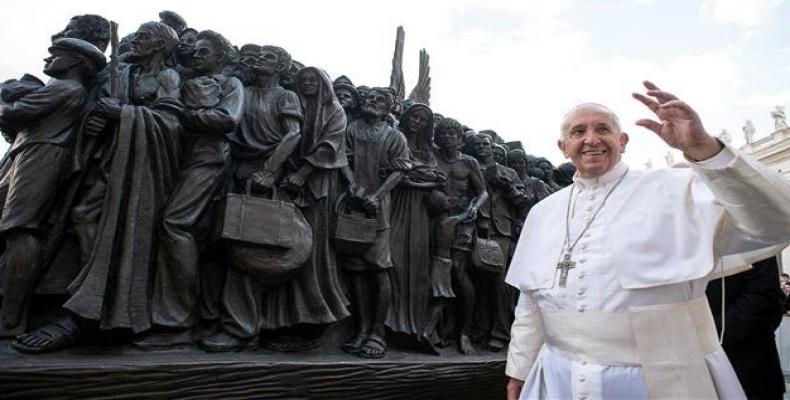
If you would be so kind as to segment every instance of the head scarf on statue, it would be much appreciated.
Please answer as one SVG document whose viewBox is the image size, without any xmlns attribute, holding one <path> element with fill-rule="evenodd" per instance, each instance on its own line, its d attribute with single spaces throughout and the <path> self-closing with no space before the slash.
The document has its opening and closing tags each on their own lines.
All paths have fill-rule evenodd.
<svg viewBox="0 0 790 400">
<path fill-rule="evenodd" d="M 309 163 L 318 168 L 327 169 L 340 168 L 347 164 L 344 145 L 346 122 L 346 116 L 333 90 L 333 84 L 326 71 L 313 67 L 305 67 L 298 72 L 295 78 L 295 87 L 304 111 L 304 119 L 302 131 L 302 139 L 301 154 L 305 162 Z"/>
</svg>

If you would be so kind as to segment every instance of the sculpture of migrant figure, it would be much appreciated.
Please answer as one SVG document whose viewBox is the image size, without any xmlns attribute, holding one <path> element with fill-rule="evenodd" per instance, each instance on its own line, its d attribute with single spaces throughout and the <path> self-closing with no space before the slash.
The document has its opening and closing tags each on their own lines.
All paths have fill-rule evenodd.
<svg viewBox="0 0 790 400">
<path fill-rule="evenodd" d="M 360 95 L 356 88 L 353 85 L 340 82 L 341 83 L 335 82 L 333 88 L 337 98 L 344 110 L 348 120 L 349 121 L 358 117 L 360 101 Z"/>
<path fill-rule="evenodd" d="M 516 218 L 514 221 L 511 245 L 511 250 L 514 250 L 515 241 L 517 241 L 526 218 L 531 208 L 540 201 L 551 194 L 552 192 L 549 186 L 539 179 L 529 176 L 527 169 L 528 161 L 527 156 L 523 150 L 519 149 L 513 149 L 508 154 L 508 164 L 516 173 L 521 180 L 524 187 L 527 198 L 526 203 L 516 209 Z"/>
<path fill-rule="evenodd" d="M 487 134 L 478 133 L 468 139 L 467 144 L 470 153 L 476 157 L 481 166 L 490 198 L 488 202 L 480 209 L 480 217 L 478 221 L 478 236 L 492 238 L 498 242 L 507 265 L 511 249 L 514 220 L 516 219 L 516 210 L 526 205 L 528 200 L 523 184 L 514 170 L 499 164 L 494 160 L 493 141 Z M 478 283 L 477 290 L 478 307 L 476 322 L 478 328 L 482 328 L 484 336 L 487 332 L 487 347 L 494 351 L 503 350 L 509 339 L 509 328 L 512 321 L 512 313 L 515 306 L 515 294 L 512 288 L 503 282 L 508 268 L 503 268 L 498 275 L 481 274 L 481 279 L 474 279 Z"/>
<path fill-rule="evenodd" d="M 105 52 L 108 46 L 111 37 L 110 28 L 110 23 L 104 18 L 98 15 L 88 14 L 73 17 L 62 31 L 52 36 L 53 41 L 60 38 L 76 38 L 84 40 L 96 46 L 101 52 Z"/>
<path fill-rule="evenodd" d="M 161 335 L 160 340 L 172 333 L 183 333 L 183 339 L 189 340 L 186 334 L 196 321 L 200 279 L 202 252 L 208 245 L 210 223 L 205 221 L 213 215 L 211 211 L 216 197 L 222 190 L 228 174 L 230 151 L 226 136 L 235 131 L 242 115 L 244 94 L 242 84 L 238 79 L 221 75 L 221 71 L 228 59 L 233 46 L 223 36 L 213 31 L 207 30 L 199 33 L 191 61 L 194 70 L 199 76 L 185 82 L 182 89 L 182 101 L 186 107 L 182 114 L 184 134 L 181 141 L 182 149 L 181 167 L 177 183 L 173 189 L 163 214 L 159 243 L 158 262 L 156 266 L 152 300 L 152 321 Z M 149 343 L 158 344 L 155 337 L 149 337 Z M 170 340 L 180 340 L 172 336 Z"/>
<path fill-rule="evenodd" d="M 180 80 L 177 72 L 165 65 L 178 41 L 178 37 L 172 29 L 157 21 L 141 25 L 131 42 L 129 57 L 130 64 L 123 65 L 118 69 L 119 99 L 109 97 L 109 81 L 102 97 L 87 118 L 81 136 L 102 136 L 105 140 L 98 168 L 102 176 L 91 183 L 72 212 L 81 226 L 81 249 L 89 249 L 80 272 L 68 288 L 70 295 L 64 306 L 72 315 L 18 338 L 14 345 L 19 350 L 29 352 L 51 351 L 74 344 L 80 338 L 80 322 L 86 320 L 104 330 L 120 328 L 139 333 L 150 328 L 149 292 L 150 272 L 155 262 L 161 215 L 171 188 L 177 181 L 180 126 Z"/>
<path fill-rule="evenodd" d="M 237 65 L 232 70 L 227 71 L 227 75 L 235 77 L 239 79 L 245 87 L 253 84 L 255 77 L 255 66 L 261 46 L 254 44 L 244 44 L 239 50 L 239 59 Z"/>
<path fill-rule="evenodd" d="M 105 57 L 99 49 L 84 40 L 72 38 L 55 39 L 49 50 L 51 56 L 45 59 L 44 72 L 52 78 L 45 86 L 30 87 L 27 93 L 17 93 L 12 96 L 4 90 L 0 116 L 5 135 L 13 138 L 0 185 L 0 234 L 5 242 L 6 265 L 3 286 L 3 300 L 0 312 L 0 335 L 7 336 L 23 332 L 26 328 L 27 313 L 29 302 L 45 266 L 42 254 L 45 250 L 43 245 L 51 229 L 50 215 L 59 203 L 59 196 L 70 171 L 70 149 L 77 134 L 82 111 L 88 94 L 88 85 L 105 64 Z"/>
<path fill-rule="evenodd" d="M 349 316 L 348 304 L 338 271 L 335 249 L 331 242 L 332 227 L 336 218 L 335 206 L 339 192 L 340 169 L 348 165 L 345 147 L 346 116 L 332 89 L 332 83 L 327 73 L 314 67 L 305 67 L 295 75 L 295 84 L 304 115 L 301 144 L 293 155 L 294 168 L 282 181 L 283 188 L 296 195 L 296 200 L 312 229 L 313 235 L 312 255 L 294 278 L 264 295 L 262 329 L 265 333 L 261 339 L 262 345 L 272 350 L 288 352 L 306 350 L 318 346 L 320 336 L 327 325 L 341 320 Z"/>
<path fill-rule="evenodd" d="M 301 137 L 300 126 L 303 116 L 299 98 L 295 93 L 280 86 L 281 75 L 290 68 L 292 60 L 288 52 L 278 46 L 261 46 L 255 66 L 255 81 L 244 89 L 244 107 L 241 121 L 236 131 L 229 135 L 233 168 L 230 191 L 244 193 L 248 185 L 255 186 L 262 192 L 269 195 L 283 178 L 287 161 L 298 148 Z M 259 334 L 263 321 L 262 305 L 264 288 L 258 281 L 228 265 L 220 302 L 220 322 L 217 332 L 201 340 L 199 344 L 204 350 L 217 352 L 238 350 L 249 346 Z"/>
<path fill-rule="evenodd" d="M 478 163 L 473 157 L 463 154 L 459 150 L 462 143 L 463 127 L 459 122 L 451 118 L 443 118 L 437 127 L 433 140 L 437 146 L 436 157 L 438 165 L 448 178 L 441 189 L 433 191 L 430 196 L 430 204 L 438 215 L 434 224 L 433 243 L 434 250 L 430 268 L 431 280 L 431 299 L 428 317 L 422 336 L 434 345 L 439 342 L 436 329 L 444 311 L 451 302 L 456 302 L 460 315 L 460 325 L 457 330 L 458 350 L 464 354 L 470 354 L 474 351 L 470 336 L 472 328 L 475 299 L 475 288 L 468 273 L 478 211 L 485 203 L 488 197 L 483 176 Z"/>
<path fill-rule="evenodd" d="M 173 60 L 175 64 L 175 68 L 179 73 L 182 81 L 185 81 L 200 74 L 200 71 L 195 71 L 192 64 L 198 38 L 198 31 L 191 28 L 185 28 L 179 37 L 179 43 L 174 52 L 173 56 Z"/>
<path fill-rule="evenodd" d="M 554 179 L 557 184 L 562 188 L 566 187 L 573 184 L 573 178 L 576 172 L 576 168 L 572 162 L 565 162 L 556 167 L 554 174 Z"/>
<path fill-rule="evenodd" d="M 540 157 L 536 157 L 529 165 L 528 170 L 530 175 L 541 180 L 551 188 L 552 193 L 561 189 L 562 187 L 555 182 L 553 177 L 554 171 L 553 165 L 546 158 Z"/>
<path fill-rule="evenodd" d="M 433 151 L 433 113 L 427 105 L 417 103 L 410 106 L 401 117 L 399 127 L 406 137 L 413 166 L 392 193 L 391 219 L 392 229 L 390 241 L 393 268 L 391 272 L 393 292 L 392 312 L 387 321 L 388 328 L 419 339 L 425 325 L 431 287 L 430 277 L 431 249 L 431 220 L 426 201 L 431 190 L 441 187 L 447 179 L 445 172 L 439 169 Z"/>
<path fill-rule="evenodd" d="M 385 319 L 389 311 L 391 299 L 391 285 L 388 272 L 392 267 L 390 252 L 390 220 L 391 203 L 390 192 L 412 166 L 406 140 L 403 134 L 389 125 L 387 119 L 391 112 L 394 100 L 390 88 L 370 88 L 362 106 L 362 117 L 349 123 L 346 135 L 351 169 L 354 175 L 349 191 L 361 200 L 368 212 L 375 214 L 378 221 L 378 227 L 373 244 L 361 255 L 349 256 L 344 259 L 343 266 L 349 274 L 352 298 L 353 312 L 356 318 L 355 335 L 341 346 L 344 351 L 366 358 L 379 358 L 384 356 L 386 351 L 385 330 Z"/>
</svg>

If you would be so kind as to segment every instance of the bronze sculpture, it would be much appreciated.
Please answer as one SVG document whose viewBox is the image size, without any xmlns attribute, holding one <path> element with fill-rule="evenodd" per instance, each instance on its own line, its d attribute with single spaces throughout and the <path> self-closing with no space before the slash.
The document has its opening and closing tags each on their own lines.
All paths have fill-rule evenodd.
<svg viewBox="0 0 790 400">
<path fill-rule="evenodd" d="M 151 348 L 196 343 L 205 350 L 218 352 L 244 349 L 256 344 L 280 352 L 311 350 L 328 341 L 359 357 L 384 358 L 389 346 L 417 342 L 419 350 L 439 354 L 450 339 L 462 354 L 473 353 L 475 339 L 486 339 L 488 348 L 499 350 L 508 339 L 503 330 L 511 312 L 496 275 L 479 275 L 474 247 L 485 241 L 496 242 L 505 261 L 529 207 L 546 195 L 547 184 L 527 175 L 532 164 L 545 168 L 511 152 L 500 136 L 483 151 L 470 150 L 478 159 L 459 152 L 462 143 L 488 137 L 428 108 L 431 82 L 427 51 L 420 52 L 419 80 L 406 99 L 401 69 L 391 87 L 356 86 L 344 75 L 333 81 L 322 69 L 299 65 L 284 48 L 248 43 L 238 49 L 215 31 L 195 31 L 175 12 L 162 11 L 159 22 L 148 22 L 112 48 L 114 64 L 103 69 L 98 56 L 110 43 L 110 23 L 99 15 L 77 15 L 54 38 L 53 51 L 79 38 L 97 46 L 85 65 L 67 70 L 80 81 L 82 101 L 61 105 L 70 115 L 55 124 L 69 139 L 58 143 L 24 144 L 26 122 L 12 108 L 63 83 L 60 77 L 46 84 L 31 75 L 5 83 L 0 93 L 6 111 L 0 121 L 0 129 L 13 144 L 6 162 L 0 165 L 9 221 L 14 214 L 14 193 L 37 198 L 21 208 L 48 222 L 22 229 L 2 228 L 5 247 L 0 269 L 3 282 L 2 322 L 6 336 L 22 332 L 13 346 L 27 353 L 49 352 L 74 345 L 91 333 Z M 267 266 L 264 257 L 239 260 L 246 254 L 289 250 L 229 239 L 224 231 L 231 195 L 283 204 L 299 215 L 309 238 L 299 250 L 304 259 L 280 277 L 250 270 Z M 66 301 L 49 304 L 53 315 L 26 327 L 27 307 L 42 274 L 58 273 Z M 349 245 L 340 225 L 353 218 L 371 228 L 367 242 Z M 62 167 L 66 177 L 51 178 L 56 169 L 21 162 L 29 153 Z M 31 172 L 39 179 L 20 192 L 14 185 Z M 46 152 L 68 143 L 68 156 Z M 402 40 L 394 64 L 401 68 Z M 63 99 L 41 95 L 54 104 Z"/>
</svg>

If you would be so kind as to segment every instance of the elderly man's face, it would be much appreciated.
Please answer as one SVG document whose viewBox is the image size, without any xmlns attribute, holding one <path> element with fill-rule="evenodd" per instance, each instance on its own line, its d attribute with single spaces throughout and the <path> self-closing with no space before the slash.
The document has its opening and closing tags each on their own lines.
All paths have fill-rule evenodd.
<svg viewBox="0 0 790 400">
<path fill-rule="evenodd" d="M 149 29 L 145 28 L 140 28 L 135 34 L 131 42 L 130 51 L 130 55 L 136 59 L 144 58 L 153 54 L 160 50 L 162 47 L 162 40 L 156 37 L 156 34 Z"/>
<path fill-rule="evenodd" d="M 593 105 L 585 105 L 574 110 L 566 119 L 564 137 L 557 142 L 565 157 L 571 160 L 576 167 L 580 176 L 584 178 L 598 178 L 610 170 L 619 162 L 628 142 L 628 136 L 624 132 L 620 132 L 616 121 L 611 112 L 599 106 Z"/>
<path fill-rule="evenodd" d="M 382 116 L 386 115 L 390 112 L 391 104 L 388 96 L 380 91 L 378 90 L 371 90 L 367 95 L 363 104 L 363 110 L 364 112 L 378 116 Z"/>
</svg>

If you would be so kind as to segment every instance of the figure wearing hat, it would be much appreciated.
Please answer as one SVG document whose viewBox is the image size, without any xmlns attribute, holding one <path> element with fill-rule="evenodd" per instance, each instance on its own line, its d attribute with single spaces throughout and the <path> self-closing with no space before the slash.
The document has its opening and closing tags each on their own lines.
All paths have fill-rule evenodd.
<svg viewBox="0 0 790 400">
<path fill-rule="evenodd" d="M 8 166 L 0 183 L 0 201 L 3 209 L 0 218 L 0 234 L 5 241 L 7 261 L 3 286 L 4 299 L 0 313 L 0 331 L 10 334 L 25 328 L 22 323 L 42 262 L 40 258 L 48 221 L 67 173 L 70 159 L 70 147 L 78 130 L 82 111 L 88 92 L 86 86 L 106 64 L 105 56 L 95 45 L 78 38 L 61 38 L 54 40 L 49 50 L 51 56 L 45 59 L 44 73 L 53 78 L 46 84 L 14 99 L 7 99 L 0 107 L 0 118 L 6 135 L 13 140 L 9 154 Z"/>
</svg>

